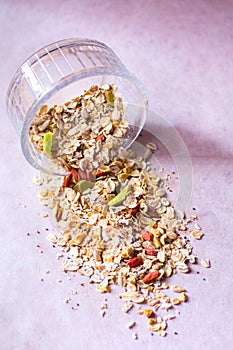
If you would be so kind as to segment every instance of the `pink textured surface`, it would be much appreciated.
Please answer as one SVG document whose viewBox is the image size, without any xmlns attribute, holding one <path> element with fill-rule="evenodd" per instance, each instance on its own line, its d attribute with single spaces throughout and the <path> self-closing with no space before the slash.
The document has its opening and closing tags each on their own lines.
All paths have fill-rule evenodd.
<svg viewBox="0 0 233 350">
<path fill-rule="evenodd" d="M 184 1 L 180 0 L 168 1 L 71 1 L 31 1 L 1 0 L 0 23 L 1 50 L 0 55 L 1 79 L 0 111 L 1 125 L 0 131 L 1 153 L 0 176 L 1 180 L 0 201 L 1 214 L 0 257 L 0 337 L 2 350 L 40 350 L 55 349 L 59 350 L 108 349 L 176 349 L 183 350 L 189 348 L 203 350 L 232 349 L 233 338 L 232 319 L 232 217 L 233 191 L 232 186 L 233 168 L 232 161 L 233 153 L 232 92 L 233 70 L 233 4 L 231 0 Z M 181 315 L 169 325 L 167 337 L 150 336 L 141 317 L 123 314 L 116 290 L 108 297 L 109 309 L 104 320 L 98 316 L 99 306 L 105 296 L 96 293 L 94 287 L 80 286 L 81 279 L 77 277 L 70 280 L 59 270 L 60 264 L 55 258 L 56 251 L 46 240 L 47 230 L 55 232 L 47 219 L 40 218 L 42 209 L 38 202 L 37 191 L 31 180 L 34 171 L 25 161 L 20 149 L 20 144 L 5 112 L 5 93 L 10 80 L 17 67 L 34 51 L 51 42 L 68 37 L 89 37 L 105 42 L 115 51 L 131 72 L 137 75 L 147 88 L 151 108 L 163 115 L 177 128 L 187 145 L 192 159 L 194 179 L 191 207 L 196 207 L 205 236 L 203 241 L 194 243 L 195 252 L 198 256 L 211 258 L 212 269 L 200 269 L 200 273 L 176 277 L 179 282 L 184 284 L 189 292 L 190 301 L 181 308 Z M 80 305 L 76 312 L 62 302 L 72 289 L 79 289 L 75 299 Z M 132 340 L 125 324 L 134 318 L 139 323 L 135 330 L 140 335 L 137 341 Z M 146 128 L 153 126 L 153 119 L 148 119 Z M 49 275 L 45 275 L 44 269 L 52 270 Z M 56 282 L 61 277 L 62 283 Z"/>
</svg>

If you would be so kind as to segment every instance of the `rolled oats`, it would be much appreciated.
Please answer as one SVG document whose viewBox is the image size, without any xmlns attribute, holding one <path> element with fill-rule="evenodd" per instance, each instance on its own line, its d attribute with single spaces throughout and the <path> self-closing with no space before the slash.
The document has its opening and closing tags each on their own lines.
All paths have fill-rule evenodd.
<svg viewBox="0 0 233 350">
<path fill-rule="evenodd" d="M 157 148 L 155 144 L 148 144 L 146 158 L 135 155 L 132 150 L 124 150 L 124 143 L 129 127 L 124 113 L 125 109 L 121 96 L 116 93 L 116 86 L 107 84 L 101 87 L 93 86 L 82 95 L 62 105 L 57 105 L 51 108 L 43 106 L 34 119 L 28 135 L 39 152 L 45 152 L 43 143 L 47 132 L 53 134 L 51 147 L 47 144 L 47 156 L 51 153 L 52 159 L 68 173 L 66 177 L 51 177 L 45 174 L 39 179 L 34 177 L 34 182 L 41 187 L 40 196 L 41 203 L 53 211 L 54 217 L 61 232 L 59 237 L 52 235 L 48 237 L 52 243 L 58 245 L 63 253 L 58 254 L 58 259 L 63 258 L 63 272 L 71 271 L 83 275 L 96 285 L 96 290 L 101 293 L 111 293 L 111 285 L 115 284 L 123 289 L 119 296 L 125 303 L 122 310 L 127 313 L 136 304 L 152 307 L 138 311 L 148 317 L 149 330 L 162 336 L 166 336 L 167 321 L 176 317 L 167 314 L 172 307 L 188 300 L 185 289 L 177 285 L 172 286 L 172 292 L 180 293 L 179 297 L 171 298 L 163 291 L 169 289 L 168 280 L 176 272 L 189 273 L 189 264 L 195 263 L 195 257 L 192 253 L 192 248 L 185 238 L 187 232 L 197 240 L 203 236 L 199 226 L 195 224 L 195 230 L 190 230 L 188 224 L 198 217 L 187 219 L 183 212 L 175 211 L 168 198 L 166 181 L 151 171 L 148 160 L 149 154 Z M 201 263 L 205 268 L 210 266 L 209 259 L 202 259 Z M 104 317 L 106 309 L 101 307 L 100 316 Z M 157 316 L 157 312 L 167 313 L 164 318 Z M 129 322 L 128 328 L 134 327 L 135 322 Z M 137 339 L 137 333 L 132 333 L 132 338 Z M 156 310 L 156 318 L 152 317 Z"/>
<path fill-rule="evenodd" d="M 210 266 L 210 261 L 207 259 L 201 259 L 201 265 L 206 268 L 209 268 Z"/>
</svg>

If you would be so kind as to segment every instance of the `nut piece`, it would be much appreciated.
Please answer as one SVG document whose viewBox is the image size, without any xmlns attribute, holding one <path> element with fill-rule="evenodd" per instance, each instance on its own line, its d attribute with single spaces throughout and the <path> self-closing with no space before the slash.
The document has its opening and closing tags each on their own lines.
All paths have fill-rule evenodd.
<svg viewBox="0 0 233 350">
<path fill-rule="evenodd" d="M 150 325 L 155 325 L 157 321 L 156 322 L 156 318 L 149 318 L 148 323 Z"/>
<path fill-rule="evenodd" d="M 143 313 L 147 318 L 150 318 L 153 313 L 153 310 L 149 309 L 145 309 L 144 308 Z"/>
</svg>

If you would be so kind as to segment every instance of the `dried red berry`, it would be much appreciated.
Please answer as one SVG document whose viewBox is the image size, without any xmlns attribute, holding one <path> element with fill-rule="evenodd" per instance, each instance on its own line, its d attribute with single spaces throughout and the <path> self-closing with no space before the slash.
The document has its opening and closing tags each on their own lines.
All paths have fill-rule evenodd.
<svg viewBox="0 0 233 350">
<path fill-rule="evenodd" d="M 132 208 L 129 209 L 129 213 L 131 216 L 136 214 L 139 210 L 140 206 L 140 205 L 139 203 L 136 207 Z"/>
<path fill-rule="evenodd" d="M 63 183 L 62 187 L 63 186 L 64 187 L 68 187 L 71 181 L 73 176 L 71 172 L 64 180 Z"/>
<path fill-rule="evenodd" d="M 144 283 L 148 283 L 155 279 L 159 277 L 160 273 L 158 270 L 156 270 L 151 272 L 150 272 L 146 275 L 144 276 L 143 281 Z"/>
<path fill-rule="evenodd" d="M 96 141 L 102 140 L 102 142 L 105 138 L 106 137 L 102 134 L 101 134 L 97 136 Z"/>
<path fill-rule="evenodd" d="M 143 230 L 142 232 L 142 236 L 144 240 L 149 241 L 153 241 L 154 235 L 150 232 L 146 230 Z"/>
<path fill-rule="evenodd" d="M 100 177 L 106 175 L 107 173 L 108 172 L 98 171 L 96 173 L 96 177 Z"/>
<path fill-rule="evenodd" d="M 156 254 L 156 252 L 154 248 L 145 248 L 145 251 L 147 255 L 150 255 L 155 256 Z"/>
<path fill-rule="evenodd" d="M 80 181 L 79 172 L 77 169 L 73 168 L 71 168 L 71 171 L 70 169 L 72 175 L 76 181 Z"/>
<path fill-rule="evenodd" d="M 142 257 L 138 255 L 138 256 L 135 257 L 130 259 L 129 261 L 128 259 L 127 266 L 132 267 L 136 267 L 140 265 L 143 261 Z"/>
</svg>

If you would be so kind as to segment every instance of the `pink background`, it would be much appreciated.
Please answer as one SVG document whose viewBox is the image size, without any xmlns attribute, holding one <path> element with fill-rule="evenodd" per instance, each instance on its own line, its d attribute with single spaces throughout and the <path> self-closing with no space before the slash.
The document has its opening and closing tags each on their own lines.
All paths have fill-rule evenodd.
<svg viewBox="0 0 233 350">
<path fill-rule="evenodd" d="M 1 181 L 0 192 L 1 229 L 0 243 L 0 337 L 2 350 L 42 350 L 49 349 L 64 350 L 176 349 L 183 350 L 189 348 L 203 350 L 232 349 L 232 229 L 233 125 L 232 121 L 233 105 L 233 2 L 229 0 L 184 1 L 180 0 L 166 1 L 159 0 L 151 1 L 54 1 L 0 0 L 0 34 L 1 40 L 0 63 L 0 111 L 1 125 L 0 132 L 1 158 L 0 177 Z M 21 151 L 19 140 L 6 114 L 5 105 L 6 89 L 16 69 L 31 53 L 45 45 L 57 40 L 71 37 L 86 37 L 102 41 L 112 48 L 132 73 L 136 74 L 146 87 L 151 109 L 163 115 L 178 129 L 191 154 L 194 179 L 191 206 L 196 208 L 205 236 L 202 241 L 193 243 L 197 256 L 211 258 L 212 269 L 193 268 L 201 273 L 176 277 L 174 281 L 184 284 L 190 296 L 190 302 L 182 306 L 180 316 L 169 324 L 167 337 L 150 336 L 143 318 L 132 313 L 126 315 L 121 312 L 121 305 L 116 288 L 112 294 L 107 296 L 109 308 L 103 319 L 98 316 L 100 304 L 106 296 L 95 293 L 95 286 L 80 286 L 82 279 L 78 277 L 70 280 L 59 269 L 61 264 L 55 258 L 57 252 L 46 239 L 48 231 L 55 232 L 48 219 L 41 219 L 42 208 L 38 202 L 37 191 L 31 180 L 36 171 L 26 163 Z M 135 331 L 140 335 L 137 341 L 131 339 L 131 332 L 125 326 L 130 320 L 137 320 Z M 71 304 L 66 305 L 63 300 L 69 296 L 72 289 L 78 290 Z M 77 311 L 70 308 L 75 302 L 80 304 Z M 148 119 L 146 127 L 153 125 L 153 120 Z M 44 274 L 45 268 L 51 271 L 49 275 Z"/>
</svg>

